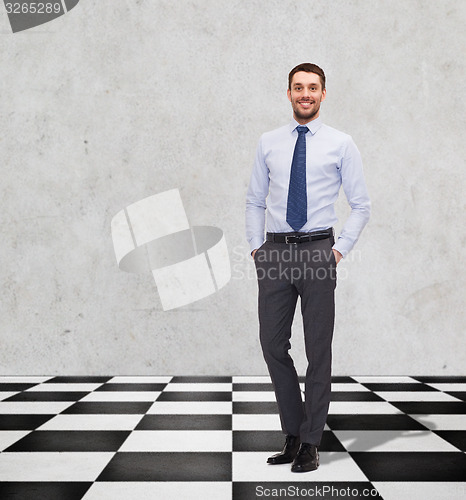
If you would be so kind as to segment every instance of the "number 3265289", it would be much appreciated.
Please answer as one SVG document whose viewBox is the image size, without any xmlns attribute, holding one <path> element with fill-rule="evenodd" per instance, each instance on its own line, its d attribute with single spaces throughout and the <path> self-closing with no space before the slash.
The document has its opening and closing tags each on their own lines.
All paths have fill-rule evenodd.
<svg viewBox="0 0 466 500">
<path fill-rule="evenodd" d="M 18 2 L 14 3 L 5 3 L 6 9 L 8 14 L 50 14 L 54 13 L 57 14 L 62 11 L 62 4 L 57 2 L 53 3 L 47 3 L 43 2 L 35 3 L 27 3 L 25 2 L 21 3 Z"/>
</svg>

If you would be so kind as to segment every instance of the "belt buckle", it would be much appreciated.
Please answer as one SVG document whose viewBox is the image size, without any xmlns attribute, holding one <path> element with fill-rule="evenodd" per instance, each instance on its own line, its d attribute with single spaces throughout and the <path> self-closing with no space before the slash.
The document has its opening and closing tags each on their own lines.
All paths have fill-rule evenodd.
<svg viewBox="0 0 466 500">
<path fill-rule="evenodd" d="M 285 238 L 285 243 L 288 244 L 297 244 L 297 243 L 299 239 L 297 236 L 293 235 L 286 235 Z M 294 240 L 294 241 L 291 240 L 295 239 Z"/>
</svg>

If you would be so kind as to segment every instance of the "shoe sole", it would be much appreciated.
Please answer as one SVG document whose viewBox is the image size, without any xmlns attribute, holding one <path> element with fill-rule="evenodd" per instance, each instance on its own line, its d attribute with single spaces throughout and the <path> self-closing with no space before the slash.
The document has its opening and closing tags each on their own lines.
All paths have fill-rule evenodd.
<svg viewBox="0 0 466 500">
<path fill-rule="evenodd" d="M 297 467 L 293 468 L 292 466 L 291 471 L 293 472 L 298 472 L 296 473 L 303 472 L 308 472 L 317 470 L 318 466 L 317 464 L 317 466 L 310 468 Z"/>
<path fill-rule="evenodd" d="M 293 460 L 283 461 L 271 461 L 267 460 L 267 464 L 272 465 L 278 465 L 285 464 L 289 464 L 293 462 Z"/>
</svg>

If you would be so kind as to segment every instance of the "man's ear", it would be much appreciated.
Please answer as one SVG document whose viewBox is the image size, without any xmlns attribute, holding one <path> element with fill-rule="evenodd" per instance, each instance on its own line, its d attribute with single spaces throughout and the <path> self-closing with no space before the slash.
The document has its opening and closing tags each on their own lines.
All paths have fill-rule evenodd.
<svg viewBox="0 0 466 500">
<path fill-rule="evenodd" d="M 321 99 L 322 101 L 325 100 L 326 94 L 326 89 L 323 89 L 322 94 L 322 99 Z"/>
<path fill-rule="evenodd" d="M 287 91 L 287 95 L 290 102 L 291 102 L 291 91 L 289 88 Z"/>
</svg>

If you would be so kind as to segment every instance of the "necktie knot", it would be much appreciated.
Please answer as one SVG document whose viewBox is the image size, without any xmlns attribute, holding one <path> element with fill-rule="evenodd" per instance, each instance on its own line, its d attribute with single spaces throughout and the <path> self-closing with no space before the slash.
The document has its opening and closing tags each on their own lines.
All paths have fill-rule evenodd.
<svg viewBox="0 0 466 500">
<path fill-rule="evenodd" d="M 308 132 L 309 130 L 307 126 L 302 126 L 301 125 L 297 126 L 298 135 L 299 134 L 303 134 L 304 132 L 304 134 Z"/>
</svg>

